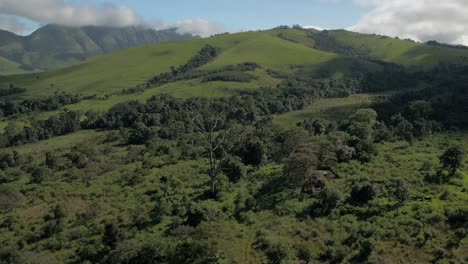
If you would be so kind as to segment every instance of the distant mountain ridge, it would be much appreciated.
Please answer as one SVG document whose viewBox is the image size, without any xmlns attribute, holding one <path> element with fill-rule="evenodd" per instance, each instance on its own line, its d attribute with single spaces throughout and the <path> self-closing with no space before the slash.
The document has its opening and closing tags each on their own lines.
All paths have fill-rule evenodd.
<svg viewBox="0 0 468 264">
<path fill-rule="evenodd" d="M 0 67 L 0 74 L 20 72 L 35 70 L 48 70 L 66 66 L 83 60 L 87 57 L 104 54 L 122 49 L 162 42 L 166 42 L 191 39 L 195 37 L 190 34 L 179 34 L 175 28 L 163 30 L 157 30 L 140 27 L 126 27 L 122 28 L 90 26 L 80 27 L 74 27 L 55 25 L 47 25 L 26 36 L 19 36 L 8 31 L 0 30 L 0 56 L 4 58 L 0 63 L 5 67 Z M 16 69 L 8 68 L 4 65 L 13 65 Z"/>
</svg>

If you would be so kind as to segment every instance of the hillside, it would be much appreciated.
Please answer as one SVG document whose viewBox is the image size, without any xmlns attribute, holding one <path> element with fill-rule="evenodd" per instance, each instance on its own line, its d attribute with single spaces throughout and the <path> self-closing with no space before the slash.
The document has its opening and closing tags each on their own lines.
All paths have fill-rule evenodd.
<svg viewBox="0 0 468 264">
<path fill-rule="evenodd" d="M 263 67 L 255 72 L 257 78 L 247 83 L 229 82 L 201 82 L 197 79 L 179 82 L 176 89 L 161 87 L 145 91 L 145 97 L 165 91 L 182 95 L 193 95 L 199 93 L 216 96 L 224 93 L 232 87 L 263 87 L 278 84 L 279 80 L 292 73 L 315 78 L 353 76 L 357 76 L 363 72 L 378 72 L 389 63 L 393 65 L 412 68 L 420 65 L 427 69 L 441 63 L 463 65 L 467 63 L 464 58 L 468 55 L 468 51 L 464 50 L 429 46 L 408 41 L 369 35 L 364 35 L 343 31 L 319 32 L 321 31 L 291 29 L 287 30 L 276 29 L 268 31 L 240 33 L 180 42 L 159 44 L 129 49 L 89 59 L 85 62 L 68 68 L 41 73 L 0 78 L 0 85 L 5 87 L 13 83 L 28 90 L 17 98 L 27 98 L 44 97 L 60 90 L 69 93 L 81 93 L 85 95 L 114 96 L 122 90 L 142 84 L 158 74 L 170 71 L 170 67 L 176 67 L 184 63 L 204 45 L 212 45 L 221 49 L 220 55 L 211 62 L 200 68 L 206 70 L 247 62 L 255 62 Z M 327 35 L 327 42 L 317 35 Z M 120 101 L 115 96 L 113 102 Z M 419 54 L 417 59 L 412 55 Z M 340 40 L 344 43 L 337 45 Z M 364 47 L 361 42 L 369 46 Z M 277 74 L 270 74 L 273 70 Z M 126 100 L 127 96 L 121 99 Z"/>
<path fill-rule="evenodd" d="M 202 264 L 243 263 L 466 263 L 468 254 L 468 118 L 468 67 L 462 58 L 468 51 L 439 46 L 433 47 L 408 41 L 342 31 L 327 31 L 277 28 L 272 30 L 219 35 L 214 37 L 157 44 L 131 48 L 93 57 L 73 66 L 49 71 L 0 77 L 0 263 Z M 6 67 L 14 68 L 18 65 L 6 60 Z"/>
<path fill-rule="evenodd" d="M 315 33 L 313 38 L 323 40 L 317 47 L 323 46 L 323 48 L 330 51 L 334 50 L 340 53 L 346 53 L 375 60 L 379 60 L 415 68 L 419 67 L 430 68 L 442 63 L 450 64 L 465 65 L 468 63 L 468 57 L 467 50 L 423 44 L 408 40 L 403 40 L 379 35 L 375 35 L 360 34 L 343 30 L 333 30 Z"/>
<path fill-rule="evenodd" d="M 167 42 L 194 38 L 189 34 L 178 34 L 175 29 L 160 30 L 160 31 L 135 27 L 118 28 L 90 26 L 84 27 L 70 27 L 55 25 L 46 25 L 28 36 L 22 37 L 6 31 L 0 31 L 0 56 L 17 63 L 21 65 L 23 70 L 44 70 L 53 69 L 84 61 L 87 57 L 103 54 L 122 49 L 138 46 L 142 46 L 159 42 Z M 5 71 L 1 71 L 0 74 L 9 74 Z"/>
</svg>

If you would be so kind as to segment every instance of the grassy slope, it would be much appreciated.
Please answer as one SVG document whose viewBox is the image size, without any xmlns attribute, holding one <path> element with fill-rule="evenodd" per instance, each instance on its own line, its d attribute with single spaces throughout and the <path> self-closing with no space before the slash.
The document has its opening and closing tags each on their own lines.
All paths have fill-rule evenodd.
<svg viewBox="0 0 468 264">
<path fill-rule="evenodd" d="M 49 72 L 0 78 L 0 86 L 12 82 L 28 89 L 23 97 L 34 97 L 48 95 L 58 90 L 74 93 L 79 92 L 90 95 L 94 94 L 101 95 L 111 94 L 124 88 L 130 87 L 147 80 L 153 76 L 169 70 L 170 66 L 177 66 L 184 63 L 206 43 L 222 48 L 222 54 L 213 62 L 203 67 L 207 69 L 250 61 L 258 63 L 267 68 L 283 71 L 291 71 L 292 66 L 298 65 L 326 69 L 334 69 L 338 67 L 340 72 L 346 73 L 350 68 L 356 65 L 356 60 L 335 54 L 321 51 L 312 48 L 314 41 L 310 37 L 312 33 L 308 31 L 292 29 L 290 30 L 273 30 L 258 32 L 250 32 L 218 36 L 219 37 L 153 45 L 130 49 L 92 58 L 81 64 L 59 70 Z M 343 31 L 329 31 L 330 35 L 343 44 L 364 50 L 374 57 L 390 62 L 398 63 L 409 66 L 422 65 L 432 66 L 440 62 L 461 63 L 467 63 L 468 52 L 464 50 L 429 46 L 402 40 L 372 35 L 366 35 Z M 361 61 L 361 67 L 370 68 L 376 67 L 373 63 Z"/>
<path fill-rule="evenodd" d="M 407 66 L 416 66 L 431 67 L 441 63 L 439 62 L 454 64 L 468 64 L 468 51 L 464 50 L 444 47 L 435 47 L 400 39 L 374 35 L 360 34 L 343 30 L 336 30 L 334 31 L 328 31 L 330 35 L 335 38 L 338 42 L 346 46 L 351 46 L 367 53 L 372 57 L 378 59 Z"/>
<path fill-rule="evenodd" d="M 252 32 L 240 34 L 234 34 L 223 37 L 211 39 L 210 44 L 223 48 L 224 52 L 214 61 L 203 68 L 214 68 L 227 65 L 251 61 L 258 63 L 265 67 L 277 70 L 289 70 L 289 66 L 293 65 L 316 64 L 325 62 L 337 57 L 338 55 L 331 53 L 324 52 L 309 48 L 299 43 L 295 43 L 273 36 L 268 32 Z"/>
<path fill-rule="evenodd" d="M 178 42 L 167 44 L 155 45 L 129 49 L 124 51 L 120 51 L 107 55 L 95 57 L 86 61 L 85 63 L 59 70 L 35 74 L 22 75 L 3 77 L 0 83 L 12 82 L 29 90 L 22 97 L 30 97 L 46 96 L 51 94 L 56 91 L 63 91 L 71 93 L 80 93 L 90 95 L 94 94 L 103 95 L 118 91 L 135 85 L 149 79 L 150 77 L 169 70 L 171 66 L 176 66 L 185 63 L 194 53 L 200 49 L 204 44 L 196 40 L 192 42 Z"/>
<path fill-rule="evenodd" d="M 319 51 L 285 40 L 270 35 L 262 32 L 251 32 L 221 36 L 212 38 L 153 45 L 131 49 L 93 58 L 82 64 L 60 70 L 43 73 L 7 77 L 3 77 L 0 81 L 0 85 L 12 82 L 29 90 L 22 97 L 30 97 L 45 96 L 59 90 L 74 93 L 78 92 L 90 95 L 94 94 L 101 95 L 110 94 L 143 82 L 158 74 L 168 71 L 171 66 L 177 66 L 184 63 L 200 49 L 205 44 L 215 45 L 223 50 L 222 55 L 204 68 L 216 68 L 220 66 L 252 61 L 258 63 L 267 68 L 282 70 L 289 70 L 289 65 L 313 64 L 325 62 L 338 56 L 337 55 Z"/>
<path fill-rule="evenodd" d="M 21 69 L 20 68 L 21 65 L 15 62 L 14 62 L 2 57 L 0 57 L 0 72 L 7 75 L 10 74 L 18 74 L 27 72 Z"/>
<path fill-rule="evenodd" d="M 260 32 L 249 32 L 219 36 L 211 38 L 160 44 L 134 48 L 92 58 L 81 64 L 64 69 L 41 73 L 0 77 L 0 86 L 7 86 L 10 82 L 25 88 L 28 91 L 11 99 L 43 97 L 58 91 L 88 95 L 111 96 L 104 100 L 85 101 L 67 108 L 77 110 L 105 110 L 117 103 L 129 100 L 145 100 L 151 96 L 162 93 L 169 93 L 179 97 L 203 96 L 216 97 L 230 95 L 234 90 L 276 86 L 281 81 L 268 75 L 265 70 L 270 69 L 285 72 L 300 71 L 307 75 L 316 74 L 337 77 L 357 71 L 371 71 L 379 68 L 375 63 L 321 51 L 311 48 L 314 44 L 313 31 L 299 30 L 295 29 L 285 30 L 274 29 Z M 245 62 L 256 62 L 264 68 L 253 72 L 259 78 L 249 83 L 217 82 L 202 83 L 199 79 L 178 82 L 147 90 L 141 94 L 115 95 L 115 93 L 143 82 L 160 73 L 169 71 L 171 66 L 177 66 L 183 64 L 207 43 L 223 49 L 221 55 L 212 62 L 202 68 L 207 69 L 214 69 L 222 66 Z M 463 50 L 431 47 L 407 41 L 371 35 L 365 35 L 344 31 L 328 31 L 340 42 L 367 50 L 371 55 L 388 61 L 411 65 L 429 62 L 434 63 L 441 61 L 459 61 L 461 56 L 468 53 Z M 421 54 L 415 57 L 415 49 Z M 40 115 L 46 117 L 51 113 L 44 113 Z M 426 51 L 427 55 L 420 55 Z"/>
<path fill-rule="evenodd" d="M 321 99 L 310 106 L 302 110 L 290 112 L 274 116 L 273 122 L 281 126 L 294 127 L 298 123 L 310 118 L 322 118 L 330 120 L 339 120 L 344 118 L 355 112 L 357 109 L 369 106 L 375 94 L 359 94 L 344 98 L 337 98 Z"/>
</svg>

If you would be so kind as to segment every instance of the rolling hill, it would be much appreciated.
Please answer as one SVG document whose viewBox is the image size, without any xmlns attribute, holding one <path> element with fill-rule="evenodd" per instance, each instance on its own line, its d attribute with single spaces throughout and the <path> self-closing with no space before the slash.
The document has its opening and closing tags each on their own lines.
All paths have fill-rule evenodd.
<svg viewBox="0 0 468 264">
<path fill-rule="evenodd" d="M 22 37 L 7 31 L 0 31 L 0 56 L 21 65 L 20 70 L 13 71 L 17 67 L 9 67 L 9 70 L 0 69 L 0 74 L 19 73 L 22 71 L 39 70 L 48 70 L 57 68 L 84 61 L 88 57 L 107 53 L 136 46 L 141 46 L 155 43 L 189 39 L 194 37 L 189 34 L 178 34 L 175 29 L 160 30 L 159 31 L 137 27 L 129 27 L 121 28 L 90 26 L 82 27 L 70 27 L 55 25 L 46 25 L 28 36 Z"/>
<path fill-rule="evenodd" d="M 467 64 L 468 51 L 443 47 L 436 47 L 408 41 L 373 35 L 365 35 L 341 30 L 333 31 L 324 31 L 292 29 L 274 29 L 265 31 L 229 34 L 208 38 L 157 44 L 123 50 L 91 58 L 82 63 L 66 68 L 40 73 L 12 76 L 4 76 L 0 78 L 0 86 L 6 87 L 11 83 L 27 89 L 27 91 L 14 97 L 20 99 L 46 96 L 58 91 L 70 93 L 81 93 L 85 95 L 114 96 L 123 89 L 134 87 L 147 81 L 153 77 L 183 64 L 205 45 L 213 45 L 222 51 L 212 62 L 202 66 L 199 70 L 208 70 L 250 61 L 258 64 L 262 67 L 254 72 L 257 78 L 247 83 L 240 83 L 241 87 L 250 88 L 273 86 L 290 73 L 300 72 L 304 75 L 317 78 L 323 77 L 324 73 L 329 77 L 351 76 L 355 73 L 380 71 L 383 63 L 414 69 L 427 69 L 442 63 L 447 64 Z M 200 94 L 217 96 L 223 94 L 233 86 L 239 87 L 239 82 L 201 82 L 198 78 L 187 81 L 181 81 L 176 85 L 172 84 L 147 90 L 144 97 L 163 92 L 175 93 L 190 96 Z M 114 103 L 120 99 L 113 98 Z M 125 95 L 122 100 L 129 99 Z M 278 74 L 271 74 L 272 70 Z"/>
</svg>

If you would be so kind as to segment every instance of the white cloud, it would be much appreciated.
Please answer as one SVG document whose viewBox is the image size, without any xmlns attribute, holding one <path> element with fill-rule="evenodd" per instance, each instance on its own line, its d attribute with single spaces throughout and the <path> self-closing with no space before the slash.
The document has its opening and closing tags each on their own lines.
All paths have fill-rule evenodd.
<svg viewBox="0 0 468 264">
<path fill-rule="evenodd" d="M 206 20 L 202 19 L 190 19 L 186 20 L 182 20 L 178 21 L 173 25 L 178 28 L 177 32 L 182 33 L 191 33 L 197 35 L 203 36 L 207 36 L 225 31 L 225 29 L 223 25 L 218 23 L 212 23 Z"/>
<path fill-rule="evenodd" d="M 381 3 L 386 0 L 353 0 L 354 3 L 360 5 L 364 6 L 368 6 L 377 5 Z"/>
<path fill-rule="evenodd" d="M 90 25 L 123 26 L 127 26 L 142 23 L 143 20 L 133 10 L 126 6 L 121 6 L 106 4 L 98 6 L 83 4 L 72 4 L 63 0 L 28 0 L 26 4 L 25 1 L 11 0 L 0 0 L 0 13 L 14 15 L 32 20 L 41 23 L 52 23 L 77 26 Z"/>
<path fill-rule="evenodd" d="M 436 40 L 442 42 L 468 45 L 468 7 L 467 0 L 365 0 L 353 0 L 360 4 L 375 5 L 374 9 L 364 16 L 353 26 L 348 29 L 365 33 L 376 33 L 413 39 L 420 41 Z"/>
<path fill-rule="evenodd" d="M 325 28 L 320 26 L 312 25 L 307 25 L 303 26 L 303 28 L 308 29 L 315 29 L 321 31 L 327 29 Z"/>
<path fill-rule="evenodd" d="M 176 27 L 180 33 L 190 33 L 202 36 L 208 36 L 212 34 L 222 32 L 224 28 L 223 24 L 214 23 L 201 19 L 193 19 L 181 20 L 174 23 L 148 23 L 133 10 L 129 7 L 124 5 L 102 4 L 103 5 L 80 4 L 73 3 L 63 0 L 0 0 L 0 28 L 22 34 L 25 30 L 22 23 L 13 16 L 25 18 L 40 24 L 46 24 L 50 23 L 63 25 L 74 26 L 96 25 L 97 26 L 112 26 L 119 27 L 137 25 L 155 25 L 157 29 Z"/>
</svg>

